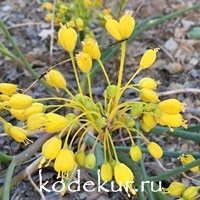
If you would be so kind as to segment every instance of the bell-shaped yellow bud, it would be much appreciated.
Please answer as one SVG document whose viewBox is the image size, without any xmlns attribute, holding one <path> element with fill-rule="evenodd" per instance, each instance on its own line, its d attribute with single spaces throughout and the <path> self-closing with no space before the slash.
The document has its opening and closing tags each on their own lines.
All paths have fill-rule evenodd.
<svg viewBox="0 0 200 200">
<path fill-rule="evenodd" d="M 89 8 L 93 7 L 93 4 L 91 0 L 84 0 L 84 7 Z"/>
<path fill-rule="evenodd" d="M 135 21 L 133 17 L 131 16 L 132 14 L 132 12 L 128 11 L 130 12 L 126 12 L 125 15 L 122 16 L 119 22 L 119 29 L 122 39 L 126 39 L 129 38 L 133 31 L 135 26 Z"/>
<path fill-rule="evenodd" d="M 161 111 L 168 114 L 173 115 L 179 114 L 179 112 L 184 111 L 184 106 L 186 105 L 182 103 L 176 99 L 169 99 L 165 100 L 159 103 L 158 106 Z"/>
<path fill-rule="evenodd" d="M 35 113 L 28 117 L 27 122 L 27 127 L 29 131 L 34 131 L 38 129 L 39 129 L 45 125 L 46 121 L 46 117 L 44 113 Z"/>
<path fill-rule="evenodd" d="M 164 189 L 164 193 L 168 194 L 173 197 L 177 197 L 181 196 L 186 189 L 186 187 L 183 183 L 177 182 L 172 182 L 167 189 Z"/>
<path fill-rule="evenodd" d="M 185 155 L 183 154 L 179 157 L 183 165 L 185 165 L 196 160 L 191 154 L 187 154 Z M 200 170 L 199 166 L 194 166 L 196 167 L 191 168 L 190 171 L 194 172 L 198 172 Z"/>
<path fill-rule="evenodd" d="M 85 160 L 85 164 L 84 164 L 86 168 L 91 169 L 95 167 L 96 163 L 96 158 L 94 153 L 90 153 L 86 156 Z"/>
<path fill-rule="evenodd" d="M 75 30 L 73 28 L 69 27 L 69 28 L 61 24 L 61 27 L 59 31 L 58 32 L 58 42 L 65 50 L 69 52 L 73 52 L 77 41 L 77 34 Z"/>
<path fill-rule="evenodd" d="M 148 77 L 144 77 L 146 78 L 141 79 L 138 84 L 140 89 L 144 89 L 144 88 L 152 90 L 156 89 L 158 84 L 161 83 L 159 81 L 157 82 L 153 79 Z"/>
<path fill-rule="evenodd" d="M 104 181 L 111 181 L 113 176 L 113 171 L 111 166 L 109 162 L 104 162 L 101 166 L 100 172 L 101 176 L 101 179 Z"/>
<path fill-rule="evenodd" d="M 87 38 L 89 39 L 86 39 L 82 42 L 83 46 L 83 50 L 82 50 L 83 52 L 88 54 L 90 55 L 92 59 L 98 59 L 96 60 L 100 59 L 101 55 L 101 54 L 98 44 L 96 40 L 92 38 Z"/>
<path fill-rule="evenodd" d="M 182 197 L 184 200 L 194 200 L 195 198 L 198 194 L 198 187 L 192 186 L 188 188 L 183 192 Z"/>
<path fill-rule="evenodd" d="M 23 129 L 19 127 L 15 126 L 11 126 L 9 132 L 10 130 L 10 134 L 13 139 L 18 142 L 22 142 L 26 145 L 30 143 L 32 141 L 28 139 L 27 136 L 27 132 Z"/>
<path fill-rule="evenodd" d="M 51 161 L 55 159 L 61 149 L 62 145 L 62 141 L 59 137 L 55 136 L 56 137 L 53 137 L 48 140 L 43 144 L 42 149 L 42 154 L 44 158 L 42 159 L 40 163 L 39 168 L 41 168 L 45 161 L 48 160 L 49 160 L 47 164 L 44 166 L 48 166 Z"/>
<path fill-rule="evenodd" d="M 84 151 L 80 150 L 78 150 L 75 154 L 75 159 L 76 163 L 80 166 L 84 166 L 85 161 L 86 157 L 86 155 Z"/>
<path fill-rule="evenodd" d="M 33 101 L 32 97 L 24 94 L 13 94 L 10 99 L 9 102 L 9 106 L 14 109 L 25 109 L 31 106 L 33 102 Z"/>
<path fill-rule="evenodd" d="M 137 162 L 142 159 L 142 153 L 140 147 L 136 145 L 132 145 L 130 149 L 130 153 L 131 159 L 135 162 Z"/>
<path fill-rule="evenodd" d="M 159 49 L 160 48 L 154 48 L 156 49 L 151 49 L 146 51 L 142 57 L 140 63 L 140 68 L 145 69 L 149 67 L 154 63 L 156 59 L 156 55 Z"/>
<path fill-rule="evenodd" d="M 59 13 L 61 13 L 63 15 L 67 12 L 68 8 L 65 4 L 61 3 L 59 7 Z"/>
<path fill-rule="evenodd" d="M 59 172 L 58 173 L 57 179 L 58 178 L 62 177 L 61 178 L 63 179 L 65 177 L 66 173 L 72 170 L 75 166 L 75 162 L 74 155 L 73 151 L 67 148 L 64 148 L 60 150 L 55 160 L 54 167 L 55 171 Z"/>
<path fill-rule="evenodd" d="M 0 83 L 0 92 L 5 95 L 11 96 L 12 95 L 16 92 L 17 88 L 17 85 L 8 83 Z"/>
<path fill-rule="evenodd" d="M 157 118 L 158 123 L 162 125 L 166 125 L 170 127 L 177 127 L 184 126 L 182 127 L 187 128 L 187 124 L 185 123 L 188 121 L 183 120 L 182 116 L 181 114 L 171 115 L 164 113 L 162 113 L 160 117 L 161 118 Z"/>
<path fill-rule="evenodd" d="M 113 173 L 114 171 L 114 169 L 117 162 L 116 160 L 112 158 L 113 159 L 109 160 L 109 162 L 112 168 Z"/>
<path fill-rule="evenodd" d="M 0 94 L 0 102 L 9 101 L 10 97 L 8 95 Z"/>
<path fill-rule="evenodd" d="M 23 121 L 25 121 L 27 118 L 25 114 L 25 109 L 18 110 L 16 109 L 12 109 L 12 108 L 9 110 L 11 115 L 15 117 L 17 119 Z"/>
<path fill-rule="evenodd" d="M 10 135 L 10 129 L 12 126 L 12 124 L 10 123 L 4 123 L 3 126 L 3 128 L 6 134 L 9 135 Z"/>
<path fill-rule="evenodd" d="M 53 113 L 50 113 L 46 114 L 46 119 L 45 128 L 46 132 L 51 133 L 53 133 L 61 130 L 67 126 L 68 124 L 68 120 L 64 117 L 58 114 Z"/>
<path fill-rule="evenodd" d="M 66 88 L 67 84 L 64 77 L 63 76 L 59 71 L 55 70 L 50 70 L 45 76 L 47 83 L 48 83 L 52 86 L 58 88 Z"/>
<path fill-rule="evenodd" d="M 130 190 L 133 195 L 136 194 L 135 190 L 132 188 L 132 184 L 134 179 L 134 175 L 133 173 L 125 164 L 121 163 L 116 163 L 114 170 L 114 175 L 116 183 L 120 186 L 126 187 L 125 188 Z"/>
<path fill-rule="evenodd" d="M 143 121 L 141 121 L 140 126 L 143 131 L 148 133 L 151 129 L 151 128 L 146 125 Z"/>
<path fill-rule="evenodd" d="M 144 109 L 144 104 L 139 102 L 134 104 L 133 104 L 131 108 L 131 115 L 135 117 L 138 116 L 139 118 L 142 114 Z"/>
<path fill-rule="evenodd" d="M 85 73 L 89 73 L 91 71 L 92 67 L 92 60 L 90 55 L 86 53 L 82 52 L 80 52 L 80 53 L 76 55 L 77 64 L 81 71 Z"/>
<path fill-rule="evenodd" d="M 105 26 L 110 35 L 114 38 L 119 41 L 123 39 L 120 32 L 120 27 L 119 22 L 113 19 L 106 19 L 107 21 L 106 20 L 106 24 Z"/>
<path fill-rule="evenodd" d="M 75 23 L 76 21 L 76 25 L 79 31 L 83 31 L 84 27 L 84 23 L 83 18 L 82 20 L 79 16 L 77 19 L 76 17 Z"/>
<path fill-rule="evenodd" d="M 44 2 L 43 4 L 42 2 L 42 7 L 48 10 L 53 10 L 53 4 L 49 2 Z"/>
<path fill-rule="evenodd" d="M 157 159 L 161 158 L 163 154 L 163 150 L 162 149 L 158 144 L 154 142 L 150 142 L 147 146 L 147 148 L 149 152 L 153 157 Z"/>
<path fill-rule="evenodd" d="M 27 118 L 33 114 L 38 113 L 44 113 L 46 109 L 44 105 L 41 103 L 33 103 L 30 108 L 25 109 L 25 114 Z"/>
<path fill-rule="evenodd" d="M 49 22 L 50 21 L 54 18 L 54 17 L 53 13 L 48 13 L 46 14 L 44 19 Z"/>
<path fill-rule="evenodd" d="M 144 114 L 142 118 L 143 122 L 151 129 L 155 127 L 157 123 L 156 120 L 153 115 L 149 114 Z"/>
<path fill-rule="evenodd" d="M 141 90 L 140 91 L 140 98 L 141 98 L 143 102 L 159 102 L 158 94 L 152 90 L 148 89 L 143 89 Z"/>
</svg>

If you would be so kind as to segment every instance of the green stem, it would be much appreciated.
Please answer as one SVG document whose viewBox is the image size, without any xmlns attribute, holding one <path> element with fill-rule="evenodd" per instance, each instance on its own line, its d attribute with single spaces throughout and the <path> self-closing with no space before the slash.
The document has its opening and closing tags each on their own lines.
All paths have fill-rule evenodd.
<svg viewBox="0 0 200 200">
<path fill-rule="evenodd" d="M 24 66 L 25 69 L 36 79 L 40 77 L 32 68 L 20 50 L 14 41 L 12 37 L 8 31 L 4 23 L 0 19 L 0 26 L 10 42 L 18 55 L 21 60 L 20 62 L 22 62 Z M 51 87 L 45 80 L 41 79 L 40 82 L 51 92 L 57 96 L 59 96 L 59 95 L 56 91 L 56 90 Z"/>
</svg>

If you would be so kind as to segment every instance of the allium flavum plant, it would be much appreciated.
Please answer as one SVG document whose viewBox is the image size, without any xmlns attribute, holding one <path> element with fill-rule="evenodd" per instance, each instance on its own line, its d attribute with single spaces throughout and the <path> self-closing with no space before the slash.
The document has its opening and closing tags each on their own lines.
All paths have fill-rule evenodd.
<svg viewBox="0 0 200 200">
<path fill-rule="evenodd" d="M 68 173 L 72 171 L 76 165 L 83 166 L 90 169 L 94 168 L 97 160 L 94 151 L 98 143 L 101 143 L 103 147 L 104 161 L 101 166 L 101 177 L 103 181 L 110 181 L 114 179 L 118 185 L 125 187 L 127 181 L 133 181 L 136 174 L 126 165 L 119 160 L 113 139 L 120 129 L 125 129 L 130 139 L 131 144 L 130 149 L 130 155 L 133 161 L 137 162 L 142 159 L 142 153 L 140 148 L 133 139 L 134 136 L 140 136 L 144 141 L 150 154 L 156 159 L 162 158 L 163 152 L 162 148 L 156 142 L 148 140 L 146 136 L 148 132 L 158 124 L 162 126 L 168 126 L 171 131 L 176 127 L 187 127 L 186 122 L 182 117 L 180 112 L 184 111 L 184 104 L 175 99 L 168 99 L 160 102 L 158 95 L 155 90 L 160 82 L 154 80 L 149 77 L 145 77 L 136 84 L 131 83 L 141 71 L 150 67 L 156 59 L 158 48 L 147 50 L 141 58 L 138 69 L 124 85 L 122 83 L 125 59 L 126 43 L 128 39 L 134 30 L 135 22 L 131 12 L 126 12 L 119 21 L 108 17 L 105 26 L 109 34 L 121 44 L 121 58 L 118 75 L 118 79 L 117 83 L 113 83 L 106 72 L 106 68 L 101 60 L 101 51 L 95 38 L 87 38 L 82 43 L 82 51 L 74 56 L 74 52 L 77 41 L 77 33 L 71 26 L 61 24 L 58 34 L 58 42 L 69 54 L 71 60 L 78 89 L 76 92 L 69 90 L 67 82 L 61 73 L 57 69 L 52 69 L 46 73 L 45 77 L 47 82 L 52 86 L 58 89 L 65 91 L 67 97 L 53 97 L 36 99 L 28 95 L 19 93 L 16 85 L 7 83 L 0 83 L 0 106 L 1 110 L 6 110 L 17 119 L 23 121 L 23 127 L 18 127 L 13 125 L 2 118 L 0 118 L 6 133 L 18 142 L 22 142 L 26 145 L 33 141 L 27 138 L 29 133 L 39 129 L 53 135 L 45 142 L 42 148 L 42 157 L 39 168 L 47 166 L 52 162 L 54 163 L 54 169 L 58 173 L 57 178 L 67 179 Z M 94 59 L 98 62 L 105 77 L 107 86 L 103 93 L 103 99 L 98 100 L 94 100 L 90 75 Z M 126 89 L 131 89 L 137 92 L 141 100 L 139 101 L 122 101 L 122 97 Z M 81 87 L 79 75 L 80 71 L 87 75 L 89 95 L 84 94 Z M 91 149 L 85 149 L 86 137 L 92 133 L 95 138 L 95 142 Z M 64 116 L 59 113 L 60 109 L 75 109 L 77 112 L 69 112 Z M 128 184 L 128 193 L 135 194 L 134 185 Z M 46 103 L 57 100 L 60 103 L 52 105 Z M 140 124 L 140 129 L 135 125 Z"/>
</svg>

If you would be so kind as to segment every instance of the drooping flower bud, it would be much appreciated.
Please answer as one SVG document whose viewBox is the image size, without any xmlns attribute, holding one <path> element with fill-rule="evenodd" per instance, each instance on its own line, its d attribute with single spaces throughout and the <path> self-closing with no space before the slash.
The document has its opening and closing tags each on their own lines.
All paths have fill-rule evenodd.
<svg viewBox="0 0 200 200">
<path fill-rule="evenodd" d="M 78 150 L 75 154 L 75 159 L 76 163 L 80 166 L 84 166 L 85 161 L 86 157 L 86 155 L 84 151 L 80 150 Z"/>
<path fill-rule="evenodd" d="M 153 157 L 157 159 L 161 158 L 163 154 L 163 150 L 162 149 L 158 144 L 154 142 L 150 142 L 147 146 L 147 148 L 149 152 Z"/>
<path fill-rule="evenodd" d="M 151 49 L 146 51 L 142 57 L 140 63 L 140 68 L 145 69 L 149 67 L 155 62 L 156 58 L 156 53 L 158 52 L 159 48 L 154 48 L 156 49 Z"/>
<path fill-rule="evenodd" d="M 107 95 L 107 98 L 114 98 L 116 95 L 118 87 L 115 85 L 111 85 L 107 86 L 107 87 L 105 91 Z"/>
<path fill-rule="evenodd" d="M 50 21 L 54 18 L 54 17 L 53 13 L 47 13 L 45 16 L 45 20 L 49 22 Z"/>
<path fill-rule="evenodd" d="M 27 118 L 33 114 L 38 113 L 44 113 L 46 109 L 44 105 L 41 103 L 33 103 L 30 108 L 25 109 L 25 114 Z"/>
<path fill-rule="evenodd" d="M 52 113 L 47 113 L 46 115 L 46 119 L 45 128 L 46 132 L 51 133 L 53 133 L 61 130 L 67 126 L 68 125 L 68 121 L 65 117 L 58 114 Z"/>
<path fill-rule="evenodd" d="M 17 119 L 23 121 L 25 121 L 27 118 L 25 114 L 25 109 L 17 110 L 19 109 L 12 109 L 12 108 L 8 111 L 10 111 L 11 115 L 15 117 Z"/>
<path fill-rule="evenodd" d="M 164 189 L 164 193 L 168 194 L 173 197 L 177 197 L 181 196 L 186 189 L 186 186 L 182 183 L 178 182 L 174 181 L 176 182 L 172 182 L 169 186 L 168 188 Z"/>
<path fill-rule="evenodd" d="M 142 159 L 142 153 L 140 147 L 136 145 L 132 145 L 130 149 L 130 153 L 131 159 L 135 162 L 137 162 Z"/>
<path fill-rule="evenodd" d="M 81 71 L 85 73 L 89 73 L 91 71 L 92 67 L 92 60 L 90 55 L 86 53 L 82 52 L 80 52 L 80 53 L 76 55 L 77 64 Z"/>
<path fill-rule="evenodd" d="M 42 2 L 42 7 L 48 10 L 53 10 L 53 4 L 49 2 L 44 2 L 43 4 Z"/>
<path fill-rule="evenodd" d="M 48 83 L 52 86 L 58 88 L 66 88 L 67 84 L 64 77 L 63 76 L 59 71 L 55 70 L 50 70 L 45 76 L 47 83 Z"/>
<path fill-rule="evenodd" d="M 151 128 L 147 126 L 144 122 L 145 121 L 141 121 L 140 126 L 143 131 L 148 133 L 151 129 Z"/>
<path fill-rule="evenodd" d="M 143 89 L 141 90 L 140 91 L 140 98 L 141 98 L 143 102 L 159 102 L 158 94 L 152 90 L 148 89 Z"/>
<path fill-rule="evenodd" d="M 101 174 L 101 179 L 104 181 L 111 181 L 113 176 L 113 171 L 111 166 L 109 162 L 104 162 L 101 166 L 100 172 Z"/>
<path fill-rule="evenodd" d="M 96 163 L 96 158 L 94 153 L 90 153 L 86 156 L 85 160 L 85 164 L 84 164 L 86 168 L 91 169 L 95 167 Z"/>
<path fill-rule="evenodd" d="M 10 97 L 8 95 L 0 94 L 0 102 L 9 101 Z"/>
<path fill-rule="evenodd" d="M 141 79 L 138 84 L 140 89 L 146 88 L 147 89 L 153 90 L 156 89 L 159 82 L 157 82 L 153 79 L 148 77 L 144 77 L 146 78 Z"/>
<path fill-rule="evenodd" d="M 46 117 L 44 113 L 37 113 L 30 115 L 27 120 L 27 127 L 29 131 L 34 131 L 38 129 L 39 129 L 45 125 L 46 121 Z"/>
<path fill-rule="evenodd" d="M 33 102 L 33 101 L 32 97 L 24 94 L 13 94 L 10 99 L 9 102 L 9 106 L 14 109 L 25 109 L 31 106 Z"/>
<path fill-rule="evenodd" d="M 65 50 L 69 52 L 73 52 L 76 44 L 77 38 L 77 34 L 75 30 L 73 28 L 69 27 L 69 28 L 61 24 L 61 27 L 59 31 L 58 32 L 58 42 Z"/>
<path fill-rule="evenodd" d="M 51 161 L 55 159 L 61 149 L 62 145 L 62 141 L 59 137 L 55 136 L 56 137 L 53 137 L 48 140 L 43 144 L 42 149 L 42 154 L 44 158 L 42 159 L 40 163 L 39 168 L 44 164 L 46 160 L 49 160 L 47 164 L 44 166 L 48 166 Z"/>
<path fill-rule="evenodd" d="M 10 123 L 4 123 L 3 126 L 3 128 L 6 134 L 10 136 L 10 129 L 13 125 Z"/>
<path fill-rule="evenodd" d="M 132 128 L 135 124 L 135 120 L 129 116 L 129 118 L 128 116 L 125 120 L 125 125 L 130 128 Z"/>
<path fill-rule="evenodd" d="M 86 39 L 82 42 L 83 46 L 83 50 L 82 50 L 83 52 L 88 54 L 90 55 L 92 59 L 98 59 L 96 60 L 100 59 L 101 55 L 101 53 L 99 47 L 97 43 L 97 41 L 92 38 L 87 38 L 89 39 Z"/>
<path fill-rule="evenodd" d="M 60 150 L 55 160 L 54 167 L 55 171 L 59 172 L 58 173 L 57 179 L 58 178 L 64 178 L 65 174 L 70 171 L 75 167 L 75 162 L 74 155 L 73 151 L 67 148 L 64 148 Z"/>
<path fill-rule="evenodd" d="M 196 160 L 191 154 L 187 154 L 185 155 L 183 154 L 179 157 L 183 165 L 185 165 Z M 198 166 L 194 166 L 196 167 L 190 168 L 190 171 L 194 172 L 198 172 L 200 169 L 200 167 Z"/>
<path fill-rule="evenodd" d="M 195 198 L 198 194 L 198 187 L 192 186 L 188 188 L 183 192 L 182 197 L 184 200 L 194 200 Z"/>
<path fill-rule="evenodd" d="M 76 17 L 75 23 L 76 21 L 76 25 L 79 31 L 83 31 L 84 27 L 84 22 L 79 16 L 77 19 Z"/>
<path fill-rule="evenodd" d="M 131 16 L 132 14 L 132 12 L 128 11 L 130 12 L 126 12 L 121 18 L 119 22 L 119 29 L 122 39 L 126 39 L 129 38 L 133 31 L 135 26 L 135 21 L 133 17 Z"/>
<path fill-rule="evenodd" d="M 17 88 L 17 85 L 8 83 L 0 83 L 0 92 L 5 95 L 11 96 L 12 95 L 16 92 Z"/>
<path fill-rule="evenodd" d="M 114 38 L 119 41 L 122 40 L 122 35 L 121 37 L 119 22 L 113 19 L 108 18 L 105 26 L 110 35 Z"/>
<path fill-rule="evenodd" d="M 158 106 L 161 111 L 168 114 L 173 115 L 179 114 L 179 112 L 184 111 L 184 104 L 179 101 L 176 99 L 168 99 L 166 100 L 165 100 L 159 103 Z"/>
<path fill-rule="evenodd" d="M 147 126 L 151 129 L 155 127 L 157 123 L 153 115 L 149 114 L 144 114 L 142 118 L 143 121 L 146 125 Z"/>
</svg>

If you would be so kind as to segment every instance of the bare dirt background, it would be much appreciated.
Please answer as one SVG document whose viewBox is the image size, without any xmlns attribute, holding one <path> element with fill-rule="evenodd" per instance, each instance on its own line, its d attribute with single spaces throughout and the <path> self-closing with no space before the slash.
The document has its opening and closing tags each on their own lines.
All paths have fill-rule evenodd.
<svg viewBox="0 0 200 200">
<path fill-rule="evenodd" d="M 128 43 L 124 80 L 129 79 L 132 74 L 136 69 L 142 54 L 148 48 L 153 48 L 158 47 L 161 49 L 156 62 L 152 67 L 139 75 L 135 80 L 137 83 L 143 76 L 148 76 L 161 81 L 162 85 L 159 86 L 158 90 L 162 99 L 173 97 L 187 103 L 188 109 L 184 116 L 188 121 L 189 125 L 200 124 L 200 116 L 196 109 L 200 109 L 200 77 L 200 39 L 189 38 L 189 32 L 194 27 L 200 27 L 200 10 L 195 11 L 187 13 L 157 26 L 146 32 L 135 40 Z M 53 56 L 49 55 L 50 41 L 50 25 L 44 21 L 45 12 L 41 7 L 41 2 L 38 0 L 28 1 L 18 0 L 12 1 L 6 0 L 0 2 L 0 18 L 4 21 L 8 28 L 10 33 L 32 67 L 36 71 L 41 74 L 50 67 L 51 58 L 53 65 L 67 58 L 65 53 L 57 43 L 55 32 L 53 51 Z M 136 22 L 153 15 L 165 15 L 193 5 L 200 1 L 190 0 L 181 0 L 177 1 L 173 0 L 147 0 L 142 7 L 136 17 Z M 16 63 L 0 54 L 0 82 L 9 82 L 18 84 L 19 88 L 26 89 L 34 80 L 29 73 Z M 189 141 L 162 136 L 160 138 L 150 133 L 150 137 L 168 151 L 200 152 L 199 144 Z M 56 193 L 48 193 L 46 199 L 92 199 L 100 200 L 109 199 L 128 199 L 125 193 L 100 193 L 96 192 L 88 193 L 83 191 L 75 194 L 67 194 L 63 197 L 58 197 Z M 40 199 L 40 196 L 28 179 L 24 179 L 12 189 L 12 200 L 19 200 Z M 162 158 L 160 161 L 163 166 L 159 166 L 157 162 L 147 156 L 145 162 L 149 169 L 148 172 L 154 174 L 160 174 L 181 164 L 177 159 Z M 10 155 L 14 155 L 27 148 L 2 135 L 0 138 L 0 150 Z M 176 178 L 189 186 L 189 184 L 200 185 L 200 176 L 192 173 L 183 174 Z M 100 96 L 105 88 L 105 83 L 100 72 L 95 77 L 93 87 L 96 97 Z M 72 87 L 75 87 L 75 82 L 71 66 L 68 63 L 67 66 L 60 66 L 59 69 L 64 75 Z M 109 73 L 114 83 L 117 79 L 117 75 L 119 63 L 118 57 L 110 61 L 108 65 Z M 49 94 L 41 84 L 37 85 L 28 92 L 35 97 L 48 96 Z M 44 180 L 51 180 L 52 184 L 56 179 L 56 173 L 50 167 L 43 170 L 43 176 Z M 3 185 L 5 172 L 8 165 L 0 162 L 0 185 Z M 137 1 L 129 0 L 128 9 L 136 10 L 141 1 Z M 83 168 L 82 171 L 82 184 L 86 180 L 94 180 Z M 1 42 L 12 51 L 12 47 L 1 31 Z M 26 167 L 33 159 L 16 168 L 15 175 Z M 32 174 L 32 178 L 36 185 L 39 185 L 38 171 Z M 132 91 L 127 90 L 125 97 L 131 99 L 137 97 Z M 9 118 L 12 123 L 19 124 L 13 118 Z M 2 127 L 0 127 L 0 132 L 3 132 Z M 27 25 L 21 26 L 24 22 Z M 36 21 L 38 25 L 34 24 Z"/>
</svg>

